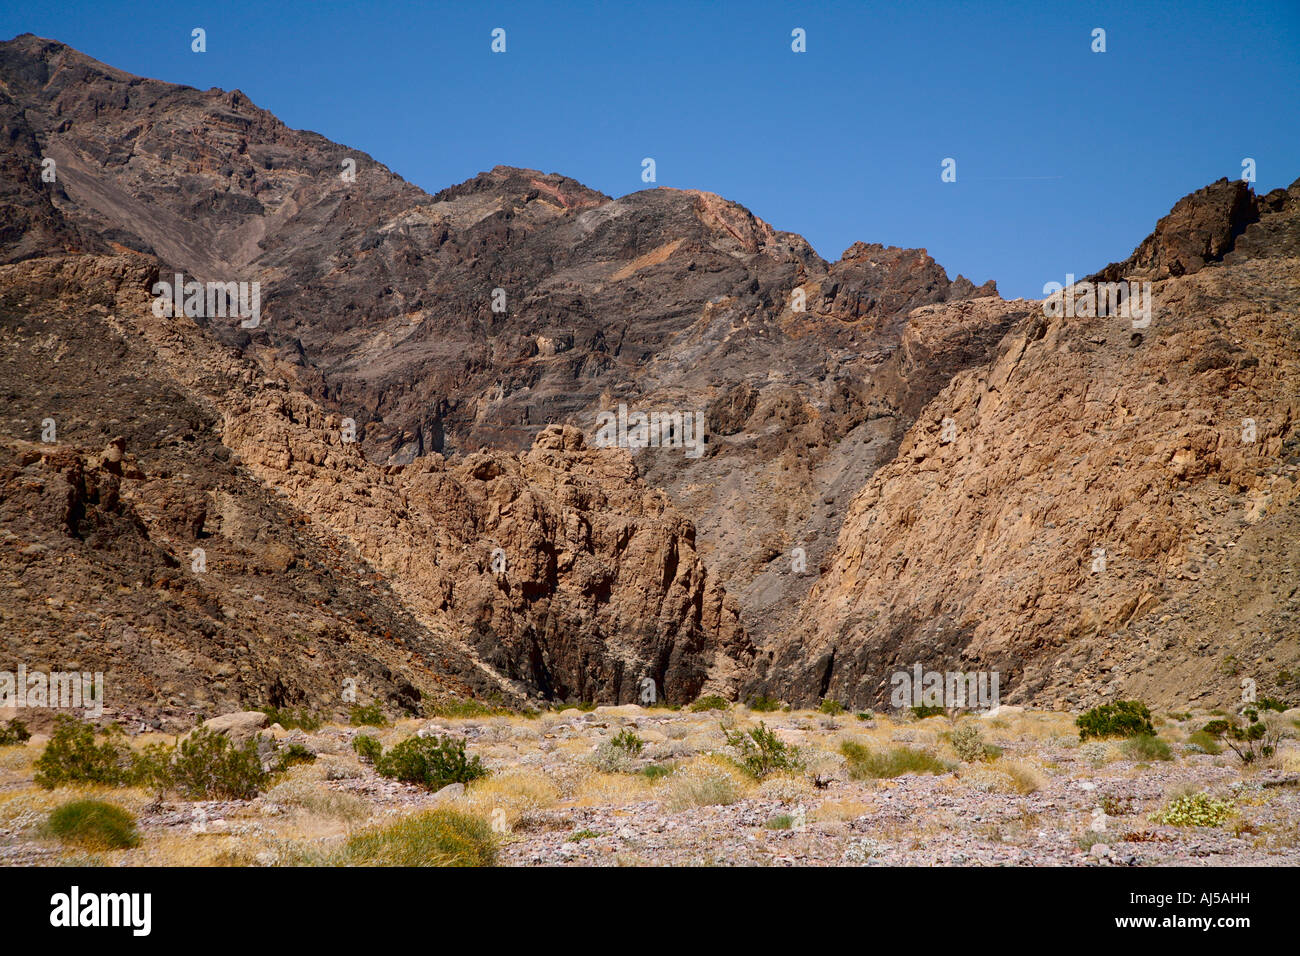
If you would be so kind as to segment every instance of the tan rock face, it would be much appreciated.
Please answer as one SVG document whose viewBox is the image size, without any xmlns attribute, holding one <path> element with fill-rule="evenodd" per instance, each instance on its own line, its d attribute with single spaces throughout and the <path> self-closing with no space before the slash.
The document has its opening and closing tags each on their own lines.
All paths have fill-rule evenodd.
<svg viewBox="0 0 1300 956">
<path fill-rule="evenodd" d="M 1203 266 L 1193 275 L 1155 282 L 1155 316 L 1144 336 L 1134 336 L 1129 319 L 1027 316 L 1007 335 L 990 365 L 960 373 L 925 409 L 890 463 L 875 474 L 852 504 L 834 552 L 807 603 L 798 635 L 776 651 L 764 687 L 789 687 L 797 698 L 825 695 L 862 703 L 888 701 L 890 675 L 920 662 L 928 669 L 998 669 L 1012 698 L 1079 703 L 1132 687 L 1160 700 L 1218 692 L 1233 700 L 1244 661 L 1260 687 L 1282 688 L 1300 653 L 1296 532 L 1300 347 L 1294 332 L 1300 303 L 1300 258 L 1253 258 Z M 1293 199 L 1259 224 L 1266 229 L 1297 229 L 1300 189 L 1292 187 Z"/>
</svg>

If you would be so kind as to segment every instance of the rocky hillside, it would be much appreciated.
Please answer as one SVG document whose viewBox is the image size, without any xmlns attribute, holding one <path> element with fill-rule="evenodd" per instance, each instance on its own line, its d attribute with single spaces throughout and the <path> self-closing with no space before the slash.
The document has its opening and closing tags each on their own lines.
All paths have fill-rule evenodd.
<svg viewBox="0 0 1300 956">
<path fill-rule="evenodd" d="M 961 365 L 981 360 L 1009 324 L 998 308 L 967 312 L 958 341 L 890 361 L 903 348 L 908 313 L 917 306 L 978 298 L 994 301 L 997 290 L 953 280 L 924 252 L 855 243 L 837 263 L 827 263 L 800 236 L 776 230 L 744 209 L 711 193 L 656 188 L 613 199 L 562 176 L 500 167 L 430 197 L 365 155 L 284 125 L 238 92 L 199 91 L 121 73 L 57 43 L 28 35 L 0 45 L 0 80 L 20 105 L 30 140 L 58 164 L 57 186 L 39 194 L 54 203 L 66 228 L 157 258 L 199 281 L 260 281 L 263 319 L 260 328 L 214 320 L 211 331 L 218 341 L 265 354 L 275 376 L 322 407 L 357 421 L 359 443 L 371 461 L 406 465 L 427 454 L 468 455 L 482 448 L 524 451 L 547 424 L 572 424 L 592 437 L 597 414 L 623 403 L 633 409 L 705 412 L 709 420 L 709 454 L 701 460 L 658 449 L 638 455 L 637 467 L 697 521 L 702 549 L 759 630 L 775 629 L 796 608 L 809 579 L 788 578 L 792 549 L 801 547 L 815 566 L 834 540 L 844 503 L 891 450 L 923 402 Z M 8 252 L 11 258 L 34 254 L 35 238 Z M 899 405 L 900 372 L 914 398 Z"/>
<path fill-rule="evenodd" d="M 923 250 L 855 243 L 836 262 L 714 193 L 658 188 L 612 198 L 561 175 L 501 166 L 431 196 L 360 152 L 285 125 L 237 91 L 198 90 L 125 74 L 54 41 L 26 35 L 0 45 L 0 335 L 5 340 L 0 570 L 18 597 L 2 613 L 9 659 L 112 662 L 132 715 L 182 722 L 198 713 L 264 704 L 338 709 L 345 676 L 397 711 L 447 696 L 628 702 L 646 676 L 673 702 L 705 692 L 882 705 L 896 669 L 998 668 L 1013 699 L 1069 707 L 1127 691 L 1158 700 L 1229 703 L 1242 676 L 1294 697 L 1299 637 L 1295 550 L 1298 186 L 1261 196 L 1224 179 L 1180 201 L 1133 254 L 1091 278 L 1153 282 L 1155 317 L 1140 329 L 1121 316 L 1061 317 L 948 273 Z M 599 415 L 618 410 L 703 415 L 704 450 L 596 448 Z M 260 283 L 260 319 L 156 313 L 151 285 L 179 272 L 198 282 Z"/>
<path fill-rule="evenodd" d="M 780 646 L 767 670 L 767 686 L 804 698 L 827 695 L 863 703 L 888 700 L 889 674 L 920 661 L 929 669 L 998 668 L 1014 699 L 1077 707 L 1126 692 L 1161 701 L 1196 700 L 1221 706 L 1240 699 L 1239 680 L 1249 676 L 1263 693 L 1294 697 L 1300 680 L 1300 504 L 1296 496 L 1300 474 L 1300 338 L 1296 334 L 1300 294 L 1300 184 L 1256 198 L 1244 184 L 1221 181 L 1182 200 L 1132 256 L 1094 278 L 1154 278 L 1153 321 L 1140 332 L 1129 318 L 1028 315 L 1011 330 L 990 363 L 958 374 L 923 411 L 891 462 L 877 473 L 853 502 L 834 553 L 804 610 L 800 630 Z"/>
</svg>

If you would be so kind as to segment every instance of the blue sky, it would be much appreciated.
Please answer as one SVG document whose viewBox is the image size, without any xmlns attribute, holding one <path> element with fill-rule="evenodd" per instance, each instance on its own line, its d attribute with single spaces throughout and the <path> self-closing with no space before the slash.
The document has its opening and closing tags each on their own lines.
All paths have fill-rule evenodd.
<svg viewBox="0 0 1300 956">
<path fill-rule="evenodd" d="M 122 70 L 201 88 L 237 88 L 288 123 L 364 151 L 431 193 L 499 163 L 561 172 L 616 197 L 642 188 L 641 160 L 655 158 L 659 185 L 707 189 L 742 203 L 777 228 L 803 233 L 823 257 L 834 260 L 855 240 L 925 248 L 954 276 L 997 280 L 1002 294 L 1041 297 L 1043 284 L 1122 260 L 1181 195 L 1221 177 L 1240 178 L 1242 158 L 1255 158 L 1260 193 L 1300 178 L 1300 2 L 1074 3 L 864 3 L 450 3 L 320 2 L 78 3 L 8 4 L 0 13 L 3 39 L 26 31 L 57 39 Z M 190 30 L 207 30 L 207 53 L 190 52 Z M 506 29 L 506 54 L 489 51 L 494 27 Z M 957 182 L 940 182 L 941 161 L 957 160 Z M 806 30 L 807 53 L 791 52 L 791 30 Z M 1106 29 L 1106 53 L 1090 51 L 1096 27 Z"/>
</svg>

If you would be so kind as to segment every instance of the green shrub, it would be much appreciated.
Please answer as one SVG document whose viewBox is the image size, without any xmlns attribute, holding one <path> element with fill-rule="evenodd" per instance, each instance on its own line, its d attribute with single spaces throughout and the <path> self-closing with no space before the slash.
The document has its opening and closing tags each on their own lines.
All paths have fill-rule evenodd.
<svg viewBox="0 0 1300 956">
<path fill-rule="evenodd" d="M 1144 734 L 1129 738 L 1123 744 L 1122 749 L 1125 756 L 1133 760 L 1150 760 L 1168 761 L 1173 759 L 1173 755 L 1168 744 L 1157 736 Z"/>
<path fill-rule="evenodd" d="M 1280 713 L 1284 712 L 1289 709 L 1289 705 L 1285 702 L 1276 698 L 1264 696 L 1258 699 L 1255 705 L 1259 711 L 1274 711 Z"/>
<path fill-rule="evenodd" d="M 749 699 L 746 706 L 752 711 L 759 712 L 773 712 L 781 709 L 781 703 L 776 699 L 765 696 L 758 696 Z"/>
<path fill-rule="evenodd" d="M 492 866 L 496 861 L 496 844 L 488 822 L 479 817 L 446 809 L 435 809 L 413 815 L 387 826 L 365 830 L 353 836 L 333 861 L 347 866 L 438 867 Z"/>
<path fill-rule="evenodd" d="M 296 765 L 313 763 L 317 759 L 316 754 L 300 743 L 292 743 L 277 754 L 274 772 L 281 773 Z"/>
<path fill-rule="evenodd" d="M 376 770 L 384 776 L 420 785 L 434 791 L 455 783 L 467 783 L 487 775 L 488 771 L 482 765 L 478 756 L 467 757 L 465 750 L 465 740 L 446 737 L 416 737 L 405 740 L 381 754 L 374 762 Z"/>
<path fill-rule="evenodd" d="M 1082 741 L 1091 738 L 1154 736 L 1155 732 L 1150 713 L 1145 704 L 1134 700 L 1105 704 L 1088 711 L 1076 719 Z"/>
<path fill-rule="evenodd" d="M 477 718 L 512 715 L 514 712 L 505 707 L 489 705 L 472 698 L 452 699 L 435 703 L 426 711 L 436 717 L 454 719 Z"/>
<path fill-rule="evenodd" d="M 721 696 L 715 694 L 702 696 L 689 706 L 689 711 L 697 713 L 702 712 L 718 710 L 727 710 L 730 706 L 730 702 Z"/>
<path fill-rule="evenodd" d="M 1235 810 L 1231 801 L 1220 801 L 1212 799 L 1207 793 L 1200 792 L 1178 796 L 1171 801 L 1164 810 L 1153 815 L 1153 821 L 1175 826 L 1219 827 Z"/>
<path fill-rule="evenodd" d="M 613 747 L 623 750 L 633 757 L 640 754 L 644 746 L 644 741 L 631 730 L 624 729 L 614 736 L 610 742 Z"/>
<path fill-rule="evenodd" d="M 585 840 L 598 838 L 601 835 L 597 832 L 588 828 L 584 828 L 574 832 L 567 837 L 565 842 L 570 843 L 579 843 Z"/>
<path fill-rule="evenodd" d="M 652 781 L 660 780 L 672 774 L 676 768 L 676 764 L 652 764 L 642 769 L 641 773 Z"/>
<path fill-rule="evenodd" d="M 31 735 L 26 726 L 21 720 L 14 718 L 6 723 L 4 727 L 0 729 L 0 746 L 23 744 L 30 739 Z"/>
<path fill-rule="evenodd" d="M 354 750 L 363 761 L 373 764 L 378 760 L 382 753 L 383 747 L 377 739 L 368 735 L 359 735 L 353 739 L 352 746 Z"/>
<path fill-rule="evenodd" d="M 868 710 L 866 711 L 859 712 L 855 715 L 858 720 L 863 721 L 870 721 L 874 719 L 874 712 Z"/>
<path fill-rule="evenodd" d="M 1188 744 L 1208 754 L 1217 755 L 1221 753 L 1222 749 L 1217 740 L 1213 735 L 1203 730 L 1199 730 L 1188 736 Z"/>
<path fill-rule="evenodd" d="M 983 740 L 981 732 L 978 726 L 972 722 L 965 722 L 950 734 L 950 742 L 958 755 L 963 761 L 969 762 L 987 760 L 992 758 L 1001 753 L 999 749 L 988 744 Z"/>
<path fill-rule="evenodd" d="M 253 799 L 265 784 L 268 774 L 263 769 L 258 750 L 259 739 L 256 735 L 237 747 L 225 734 L 199 727 L 180 743 L 165 770 L 169 778 L 166 782 L 190 799 Z"/>
<path fill-rule="evenodd" d="M 930 752 L 903 747 L 896 748 L 886 753 L 876 753 L 853 741 L 844 741 L 841 745 L 841 752 L 847 759 L 850 776 L 854 779 L 868 779 L 891 778 L 908 773 L 926 773 L 939 774 L 948 772 L 950 768 Z"/>
<path fill-rule="evenodd" d="M 1237 754 L 1244 764 L 1249 764 L 1260 758 L 1272 757 L 1284 732 L 1274 717 L 1273 724 L 1260 720 L 1259 714 L 1254 708 L 1248 708 L 1240 718 L 1212 720 L 1204 726 L 1204 732 L 1222 740 Z"/>
<path fill-rule="evenodd" d="M 771 830 L 790 830 L 793 826 L 793 817 L 788 814 L 779 814 L 769 819 L 764 825 L 765 828 Z"/>
<path fill-rule="evenodd" d="M 135 819 L 129 812 L 113 804 L 97 800 L 78 800 L 61 805 L 49 814 L 46 824 L 48 831 L 63 842 L 90 850 L 111 850 L 135 847 L 140 842 Z"/>
<path fill-rule="evenodd" d="M 268 724 L 278 724 L 285 729 L 300 729 L 306 731 L 314 731 L 320 728 L 322 724 L 321 719 L 306 709 L 296 711 L 286 708 L 279 708 L 272 706 L 264 706 L 256 709 L 268 716 Z"/>
<path fill-rule="evenodd" d="M 367 705 L 357 705 L 352 708 L 350 714 L 350 723 L 354 726 L 372 726 L 381 727 L 386 726 L 388 722 L 379 703 L 374 702 Z"/>
<path fill-rule="evenodd" d="M 827 698 L 822 700 L 818 709 L 820 713 L 826 714 L 832 716 L 837 716 L 844 713 L 846 709 L 839 701 Z"/>
<path fill-rule="evenodd" d="M 934 716 L 940 716 L 946 714 L 945 707 L 934 705 L 921 705 L 910 708 L 913 715 L 916 719 L 923 719 Z"/>
<path fill-rule="evenodd" d="M 136 775 L 130 750 L 122 740 L 120 728 L 111 728 L 102 744 L 95 744 L 96 735 L 94 726 L 66 715 L 58 715 L 51 739 L 35 762 L 35 783 L 46 789 L 52 789 L 66 783 L 83 782 L 117 786 L 131 783 Z"/>
<path fill-rule="evenodd" d="M 759 726 L 748 731 L 732 733 L 723 728 L 727 743 L 739 752 L 738 763 L 754 779 L 761 779 L 772 773 L 780 771 L 799 771 L 803 766 L 795 749 L 779 739 L 774 733 L 766 728 L 765 723 L 760 722 Z"/>
</svg>

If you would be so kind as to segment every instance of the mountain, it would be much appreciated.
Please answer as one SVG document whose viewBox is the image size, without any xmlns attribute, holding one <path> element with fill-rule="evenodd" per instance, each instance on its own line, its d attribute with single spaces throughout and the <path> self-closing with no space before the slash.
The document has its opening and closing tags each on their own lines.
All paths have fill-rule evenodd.
<svg viewBox="0 0 1300 956">
<path fill-rule="evenodd" d="M 362 153 L 288 127 L 237 91 L 202 91 L 125 74 L 54 41 L 24 35 L 1 45 L 0 329 L 5 337 L 4 575 L 20 599 L 2 612 L 12 657 L 71 656 L 120 668 L 120 693 L 146 720 L 261 703 L 338 709 L 341 680 L 361 674 L 366 695 L 401 710 L 446 697 L 630 701 L 647 675 L 672 702 L 709 692 L 879 704 L 891 673 L 911 666 L 1000 668 L 1015 698 L 1070 705 L 1137 687 L 1150 698 L 1227 694 L 1243 661 L 1281 688 L 1295 668 L 1293 442 L 1297 231 L 1295 188 L 1262 196 L 1226 179 L 1183 199 L 1131 256 L 1091 278 L 1153 282 L 1156 318 L 1139 333 L 1118 318 L 1047 317 L 1042 302 L 1001 299 L 994 284 L 951 278 L 925 251 L 856 242 L 836 262 L 712 192 L 656 188 L 613 199 L 559 174 L 501 166 L 430 196 Z M 259 320 L 156 310 L 155 283 L 181 273 L 187 282 L 259 284 Z M 703 447 L 602 448 L 600 422 L 622 411 L 687 415 L 706 424 Z M 1257 422 L 1251 448 L 1232 444 L 1244 417 Z M 195 547 L 210 554 L 206 572 L 187 571 Z M 40 441 L 45 419 L 57 422 L 57 440 Z M 1094 549 L 1106 550 L 1106 571 L 1093 574 Z"/>
</svg>

